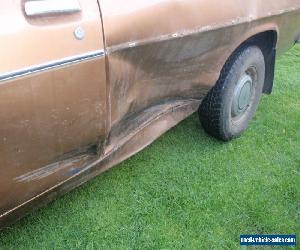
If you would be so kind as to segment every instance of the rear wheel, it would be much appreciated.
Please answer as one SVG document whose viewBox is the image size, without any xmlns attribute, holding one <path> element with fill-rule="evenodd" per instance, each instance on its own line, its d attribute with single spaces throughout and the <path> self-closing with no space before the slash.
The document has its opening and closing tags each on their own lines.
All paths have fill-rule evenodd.
<svg viewBox="0 0 300 250">
<path fill-rule="evenodd" d="M 216 84 L 203 101 L 199 109 L 199 114 L 200 120 L 205 130 L 211 135 L 219 139 L 227 141 L 240 136 L 245 131 L 257 108 L 262 92 L 265 76 L 265 61 L 262 51 L 256 46 L 251 45 L 240 48 L 232 55 L 226 63 Z"/>
</svg>

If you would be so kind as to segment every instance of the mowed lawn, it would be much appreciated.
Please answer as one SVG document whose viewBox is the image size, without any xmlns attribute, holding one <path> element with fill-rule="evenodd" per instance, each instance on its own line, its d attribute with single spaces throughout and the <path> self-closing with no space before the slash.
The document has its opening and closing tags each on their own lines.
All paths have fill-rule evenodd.
<svg viewBox="0 0 300 250">
<path fill-rule="evenodd" d="M 188 118 L 140 153 L 77 189 L 28 216 L 10 227 L 0 232 L 0 249 L 155 249 L 232 249 L 239 248 L 239 235 L 264 233 L 297 234 L 300 238 L 300 46 L 296 46 L 277 61 L 275 87 L 273 95 L 263 97 L 260 107 L 249 129 L 242 138 L 226 143 L 220 142 L 206 135 L 199 124 L 197 115 Z"/>
</svg>

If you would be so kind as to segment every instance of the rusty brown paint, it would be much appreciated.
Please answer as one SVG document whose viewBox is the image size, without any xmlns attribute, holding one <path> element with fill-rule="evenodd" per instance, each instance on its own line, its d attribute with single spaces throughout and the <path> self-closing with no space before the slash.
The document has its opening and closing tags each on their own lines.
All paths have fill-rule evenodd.
<svg viewBox="0 0 300 250">
<path fill-rule="evenodd" d="M 225 62 L 237 47 L 254 35 L 270 30 L 277 34 L 276 49 L 280 54 L 291 47 L 300 36 L 300 0 L 271 1 L 249 0 L 231 0 L 227 1 L 211 0 L 133 0 L 129 1 L 113 0 L 81 0 L 82 12 L 73 14 L 29 18 L 24 15 L 24 0 L 12 1 L 2 1 L 0 16 L 1 25 L 0 34 L 0 77 L 17 71 L 13 78 L 0 78 L 0 164 L 1 168 L 0 185 L 0 227 L 12 221 L 108 169 L 142 149 L 176 124 L 197 110 L 202 100 L 215 83 Z M 87 33 L 83 40 L 76 40 L 73 34 L 78 25 Z M 43 70 L 31 71 L 27 68 L 42 66 Z M 18 75 L 23 69 L 28 73 Z M 55 61 L 57 66 L 50 67 Z"/>
</svg>

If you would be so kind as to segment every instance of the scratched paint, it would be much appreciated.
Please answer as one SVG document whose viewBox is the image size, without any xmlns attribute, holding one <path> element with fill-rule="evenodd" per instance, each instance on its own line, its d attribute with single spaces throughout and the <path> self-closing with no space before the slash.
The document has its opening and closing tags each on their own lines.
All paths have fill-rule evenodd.
<svg viewBox="0 0 300 250">
<path fill-rule="evenodd" d="M 43 167 L 27 173 L 19 176 L 13 179 L 17 182 L 28 182 L 40 180 L 49 176 L 59 171 L 63 170 L 68 169 L 71 174 L 76 174 L 80 169 L 78 170 L 74 167 L 80 163 L 82 164 L 83 163 L 91 160 L 92 157 L 88 155 L 84 155 L 77 157 L 74 160 L 73 158 L 64 160 L 47 165 Z"/>
</svg>

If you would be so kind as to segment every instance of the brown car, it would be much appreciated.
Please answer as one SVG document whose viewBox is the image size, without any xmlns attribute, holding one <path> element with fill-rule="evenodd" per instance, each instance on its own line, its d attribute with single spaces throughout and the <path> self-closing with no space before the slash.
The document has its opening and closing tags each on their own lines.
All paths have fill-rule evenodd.
<svg viewBox="0 0 300 250">
<path fill-rule="evenodd" d="M 241 135 L 248 125 L 257 107 L 262 93 L 270 94 L 272 90 L 276 55 L 293 46 L 300 36 L 300 0 L 126 0 L 20 0 L 6 1 L 2 0 L 0 11 L 0 168 L 0 227 L 88 180 L 141 150 L 169 129 L 197 110 L 204 129 L 213 136 L 226 141 Z"/>
</svg>

